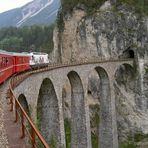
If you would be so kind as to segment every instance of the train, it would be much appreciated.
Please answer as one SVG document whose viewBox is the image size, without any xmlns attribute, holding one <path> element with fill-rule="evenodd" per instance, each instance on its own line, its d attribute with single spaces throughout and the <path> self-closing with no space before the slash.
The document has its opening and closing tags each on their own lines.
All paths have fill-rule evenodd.
<svg viewBox="0 0 148 148">
<path fill-rule="evenodd" d="M 12 75 L 16 73 L 22 72 L 28 70 L 33 69 L 37 67 L 38 68 L 45 66 L 47 66 L 49 63 L 49 58 L 47 53 L 37 52 L 29 52 L 31 53 L 23 52 L 24 53 L 9 52 L 2 50 L 0 50 L 0 84 L 2 83 Z"/>
</svg>

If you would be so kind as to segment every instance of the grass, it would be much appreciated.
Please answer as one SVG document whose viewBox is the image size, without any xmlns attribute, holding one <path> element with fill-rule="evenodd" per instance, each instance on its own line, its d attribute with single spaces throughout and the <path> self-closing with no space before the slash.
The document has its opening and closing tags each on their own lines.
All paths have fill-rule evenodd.
<svg viewBox="0 0 148 148">
<path fill-rule="evenodd" d="M 37 116 L 37 127 L 40 131 L 41 129 L 41 110 L 38 109 Z"/>
<path fill-rule="evenodd" d="M 134 134 L 134 138 L 135 142 L 139 142 L 147 138 L 148 138 L 148 134 L 145 135 L 140 133 L 136 133 L 138 134 Z"/>
<path fill-rule="evenodd" d="M 93 105 L 91 105 L 90 104 L 89 109 L 93 111 L 93 114 L 91 115 L 90 122 L 91 128 L 95 128 L 96 130 L 93 132 L 91 132 L 91 138 L 92 148 L 98 148 L 99 143 L 98 139 L 99 140 L 98 134 L 97 130 L 98 132 L 99 121 L 100 119 L 99 114 L 100 106 L 97 104 Z"/>
<path fill-rule="evenodd" d="M 92 132 L 91 131 L 91 136 L 92 148 L 98 148 L 98 136 Z"/>
<path fill-rule="evenodd" d="M 92 115 L 91 119 L 90 123 L 91 121 L 91 127 L 93 128 L 94 127 L 98 127 L 100 118 L 99 115 L 100 106 L 97 104 L 93 105 L 90 105 L 89 107 L 92 111 L 93 109 L 94 114 Z"/>
<path fill-rule="evenodd" d="M 65 118 L 64 121 L 65 134 L 66 142 L 66 148 L 70 148 L 71 146 L 71 126 L 70 122 L 68 118 Z"/>
<path fill-rule="evenodd" d="M 123 142 L 125 143 L 120 143 L 120 144 L 119 148 L 136 148 L 136 145 L 134 143 L 130 142 Z"/>
<path fill-rule="evenodd" d="M 148 15 L 148 1 L 146 0 L 117 0 L 117 5 L 120 5 L 124 3 L 134 8 L 135 8 L 135 10 L 136 12 L 141 14 Z"/>
<path fill-rule="evenodd" d="M 145 68 L 145 73 L 148 74 L 148 68 Z"/>
<path fill-rule="evenodd" d="M 128 139 L 126 141 L 122 142 L 119 144 L 119 148 L 136 148 L 136 143 L 139 142 L 140 142 L 145 139 L 148 138 L 148 134 L 145 135 L 140 133 L 134 133 L 136 134 L 131 135 L 133 134 L 129 134 Z"/>
<path fill-rule="evenodd" d="M 56 139 L 52 134 L 50 141 L 50 148 L 57 148 Z"/>
</svg>

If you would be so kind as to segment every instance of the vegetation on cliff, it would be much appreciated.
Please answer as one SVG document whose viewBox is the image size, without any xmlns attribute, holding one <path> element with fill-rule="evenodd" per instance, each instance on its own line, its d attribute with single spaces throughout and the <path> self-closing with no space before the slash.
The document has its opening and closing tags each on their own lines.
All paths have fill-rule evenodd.
<svg viewBox="0 0 148 148">
<path fill-rule="evenodd" d="M 62 10 L 64 14 L 71 13 L 75 7 L 79 4 L 83 5 L 87 11 L 89 13 L 95 11 L 98 7 L 99 9 L 99 5 L 100 6 L 107 0 L 71 0 L 73 1 L 69 0 L 63 0 L 62 6 Z"/>
<path fill-rule="evenodd" d="M 80 9 L 80 7 L 84 9 L 86 11 L 87 15 L 91 15 L 96 12 L 99 8 L 106 0 L 62 0 L 62 3 L 61 8 L 58 13 L 57 21 L 57 25 L 59 29 L 59 32 L 63 31 L 64 27 L 64 22 L 63 18 L 68 14 L 72 14 L 74 8 L 79 7 Z M 118 7 L 123 4 L 127 4 L 126 5 L 131 7 L 135 9 L 135 12 L 146 15 L 148 15 L 148 1 L 146 0 L 116 0 L 116 3 L 115 0 L 110 0 L 114 2 L 113 5 L 114 9 L 115 7 L 117 11 L 118 9 Z"/>
<path fill-rule="evenodd" d="M 83 6 L 86 11 L 88 12 L 86 13 L 90 15 L 94 13 L 96 9 L 97 9 L 107 0 L 71 0 L 73 1 L 69 0 L 62 0 L 62 3 L 61 8 L 58 13 L 57 20 L 57 25 L 59 29 L 59 31 L 63 31 L 64 27 L 64 21 L 63 19 L 65 15 L 70 14 L 72 13 L 74 8 L 79 5 Z"/>
<path fill-rule="evenodd" d="M 117 5 L 119 5 L 123 3 L 124 3 L 130 6 L 134 7 L 137 13 L 142 13 L 148 15 L 148 1 L 146 0 L 117 0 Z"/>
<path fill-rule="evenodd" d="M 63 0 L 62 4 L 62 8 L 63 14 L 71 13 L 75 7 L 79 4 L 83 5 L 87 11 L 88 13 L 93 12 L 97 9 L 106 1 L 108 0 L 71 0 L 73 1 L 69 0 Z M 116 5 L 120 5 L 120 4 L 124 3 L 131 6 L 135 7 L 137 11 L 143 13 L 148 14 L 148 1 L 146 0 L 116 0 Z"/>
</svg>

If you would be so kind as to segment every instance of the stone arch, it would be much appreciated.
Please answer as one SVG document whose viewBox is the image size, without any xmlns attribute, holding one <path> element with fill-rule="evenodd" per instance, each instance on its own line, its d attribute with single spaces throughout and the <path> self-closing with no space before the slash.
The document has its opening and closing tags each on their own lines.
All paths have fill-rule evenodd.
<svg viewBox="0 0 148 148">
<path fill-rule="evenodd" d="M 19 103 L 21 104 L 23 108 L 29 116 L 30 114 L 29 107 L 28 103 L 24 94 L 20 94 L 18 98 Z"/>
<path fill-rule="evenodd" d="M 113 137 L 115 136 L 113 132 L 113 128 L 117 128 L 115 127 L 114 127 L 112 122 L 113 118 L 112 110 L 111 105 L 112 104 L 111 95 L 110 82 L 109 77 L 105 69 L 101 67 L 96 67 L 95 69 L 97 72 L 100 78 L 100 115 L 99 132 L 99 147 L 103 148 L 110 147 L 114 147 L 116 146 L 112 143 L 116 143 L 115 142 Z M 116 122 L 115 120 L 114 122 Z"/>
<path fill-rule="evenodd" d="M 67 74 L 69 75 L 67 75 L 71 85 L 71 147 L 73 148 L 77 147 L 82 148 L 86 148 L 87 146 L 87 134 L 86 127 L 85 110 L 84 92 L 83 88 L 82 81 L 80 77 L 77 72 L 73 71 L 72 71 Z"/>
<path fill-rule="evenodd" d="M 59 110 L 57 97 L 53 84 L 51 80 L 47 78 L 45 78 L 42 83 L 39 91 L 39 95 L 37 105 L 37 119 L 38 127 L 41 132 L 41 133 L 45 139 L 49 144 L 53 144 L 53 143 L 57 145 L 59 141 L 56 139 L 58 139 L 59 131 L 59 119 L 58 117 L 59 113 L 58 109 Z"/>
</svg>

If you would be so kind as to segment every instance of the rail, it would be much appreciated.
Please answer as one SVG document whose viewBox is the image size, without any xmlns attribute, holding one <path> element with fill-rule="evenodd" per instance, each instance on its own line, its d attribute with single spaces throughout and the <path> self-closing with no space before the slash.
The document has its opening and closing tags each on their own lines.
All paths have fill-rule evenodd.
<svg viewBox="0 0 148 148">
<path fill-rule="evenodd" d="M 33 148 L 37 148 L 37 144 L 42 144 L 44 148 L 49 148 L 49 146 L 45 141 L 44 139 L 39 132 L 22 106 L 17 99 L 14 94 L 13 89 L 18 85 L 25 79 L 30 75 L 32 74 L 41 72 L 55 69 L 60 68 L 72 66 L 82 65 L 89 64 L 103 63 L 112 62 L 131 61 L 134 59 L 128 59 L 124 60 L 125 59 L 121 60 L 115 60 L 97 61 L 88 61 L 90 62 L 85 61 L 74 63 L 54 64 L 49 64 L 48 67 L 43 68 L 27 72 L 22 74 L 16 75 L 11 78 L 10 84 L 7 95 L 8 95 L 7 98 L 9 98 L 10 102 L 10 111 L 15 111 L 15 122 L 21 121 L 21 128 L 22 136 L 20 137 L 24 138 L 25 136 L 25 131 L 27 132 L 30 138 L 31 142 Z M 26 121 L 28 122 L 30 129 L 29 127 L 29 131 L 27 127 Z"/>
<path fill-rule="evenodd" d="M 48 65 L 48 67 L 43 68 L 36 70 L 30 72 L 30 74 L 38 73 L 46 71 L 55 69 L 60 68 L 68 67 L 72 66 L 70 67 L 74 66 L 83 65 L 94 64 L 103 63 L 116 62 L 133 61 L 133 59 L 131 58 L 127 58 L 129 59 L 123 59 L 109 60 L 96 60 L 86 61 L 84 60 L 80 62 L 78 62 L 80 61 L 76 62 L 68 63 L 70 62 L 64 63 L 60 64 L 62 63 L 53 63 Z"/>
<path fill-rule="evenodd" d="M 13 87 L 17 84 L 19 83 L 30 74 L 29 72 L 26 76 L 26 74 L 19 76 L 14 77 L 14 80 L 12 77 L 10 84 L 9 91 L 8 89 L 7 96 L 8 94 L 7 98 L 9 98 L 10 102 L 10 111 L 14 111 L 15 113 L 15 121 L 16 123 L 19 122 L 21 123 L 21 138 L 23 138 L 25 137 L 25 133 L 27 133 L 29 137 L 29 138 L 31 141 L 32 148 L 37 148 L 38 146 L 40 147 L 49 148 L 49 146 L 39 132 L 35 126 L 26 112 L 23 108 L 22 106 L 17 99 L 14 94 L 12 88 Z"/>
</svg>

